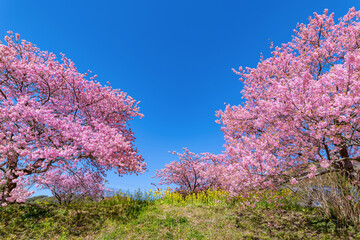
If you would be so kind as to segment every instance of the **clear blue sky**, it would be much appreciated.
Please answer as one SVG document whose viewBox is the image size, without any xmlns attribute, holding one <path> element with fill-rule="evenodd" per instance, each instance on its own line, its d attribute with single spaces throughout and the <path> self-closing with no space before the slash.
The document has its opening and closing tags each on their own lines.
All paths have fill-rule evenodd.
<svg viewBox="0 0 360 240">
<path fill-rule="evenodd" d="M 241 66 L 256 67 L 261 51 L 265 56 L 269 56 L 269 39 L 277 45 L 291 40 L 292 32 L 298 22 L 307 22 L 307 18 L 315 12 L 322 13 L 325 7 L 335 14 L 336 19 L 343 15 L 353 6 L 360 10 L 359 2 L 354 0 L 294 0 L 290 1 L 202 0 L 137 0 L 97 1 L 1 0 L 0 5 L 0 36 L 2 40 L 8 30 L 18 33 L 25 39 L 34 43 L 43 50 L 51 51 L 58 55 L 61 52 L 74 61 L 80 72 L 85 72 L 89 69 L 99 76 L 98 80 L 103 83 L 109 82 L 115 88 L 121 89 L 140 102 L 140 108 L 145 117 L 130 123 L 136 138 L 136 145 L 148 165 L 148 170 L 144 175 L 118 177 L 113 173 L 108 174 L 109 187 L 117 189 L 149 189 L 156 180 L 151 178 L 157 169 L 163 168 L 165 164 L 177 159 L 167 151 L 181 151 L 182 147 L 188 147 L 191 151 L 221 153 L 224 142 L 220 126 L 215 123 L 215 111 L 225 108 L 223 103 L 238 104 L 242 101 L 240 92 L 243 86 L 231 69 Z"/>
</svg>

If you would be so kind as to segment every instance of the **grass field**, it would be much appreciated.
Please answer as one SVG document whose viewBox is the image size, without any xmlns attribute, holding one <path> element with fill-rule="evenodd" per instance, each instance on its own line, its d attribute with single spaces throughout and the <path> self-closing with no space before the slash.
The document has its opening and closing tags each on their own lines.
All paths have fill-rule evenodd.
<svg viewBox="0 0 360 240">
<path fill-rule="evenodd" d="M 360 239 L 359 228 L 340 223 L 333 219 L 324 217 L 319 214 L 316 208 L 302 207 L 296 204 L 296 197 L 286 191 L 271 195 L 267 193 L 255 194 L 246 198 L 240 198 L 229 200 L 227 193 L 219 191 L 209 191 L 205 193 L 183 197 L 179 194 L 164 191 L 158 192 L 136 193 L 130 196 L 121 193 L 98 202 L 77 202 L 66 206 L 48 203 L 46 199 L 39 199 L 35 202 L 18 205 L 10 205 L 0 208 L 0 233 L 1 239 Z"/>
</svg>

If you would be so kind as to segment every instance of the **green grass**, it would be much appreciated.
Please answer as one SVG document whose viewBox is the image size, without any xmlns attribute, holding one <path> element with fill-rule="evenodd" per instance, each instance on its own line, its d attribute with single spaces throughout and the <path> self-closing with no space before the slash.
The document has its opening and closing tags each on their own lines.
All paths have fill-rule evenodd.
<svg viewBox="0 0 360 240">
<path fill-rule="evenodd" d="M 137 219 L 127 223 L 119 224 L 114 225 L 98 235 L 98 239 L 345 239 L 358 237 L 356 229 L 350 228 L 346 229 L 337 229 L 334 223 L 321 219 L 314 210 L 300 211 L 291 210 L 259 209 L 255 209 L 239 210 L 235 208 L 207 206 L 173 206 L 158 204 L 154 204 L 141 214 Z"/>
<path fill-rule="evenodd" d="M 238 199 L 234 201 L 227 201 L 221 192 L 209 192 L 202 195 L 195 195 L 184 198 L 167 193 L 162 195 L 156 192 L 146 194 L 138 193 L 129 197 L 123 194 L 119 194 L 113 197 L 107 198 L 99 202 L 79 202 L 65 206 L 40 201 L 21 205 L 10 205 L 0 208 L 0 239 L 139 239 L 355 239 L 360 238 L 360 229 L 353 226 L 340 226 L 330 219 L 321 217 L 316 209 L 301 207 L 290 201 L 290 197 L 282 197 L 274 204 L 266 204 L 253 195 L 248 202 L 251 207 L 244 207 L 244 199 Z M 280 196 L 289 196 L 282 192 Z"/>
</svg>

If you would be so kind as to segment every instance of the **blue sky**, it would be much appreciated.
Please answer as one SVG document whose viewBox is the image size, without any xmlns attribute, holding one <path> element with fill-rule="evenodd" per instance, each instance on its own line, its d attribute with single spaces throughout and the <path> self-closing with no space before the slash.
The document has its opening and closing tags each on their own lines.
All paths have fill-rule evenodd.
<svg viewBox="0 0 360 240">
<path fill-rule="evenodd" d="M 296 0 L 290 1 L 200 0 L 171 1 L 167 0 L 89 1 L 40 1 L 2 0 L 0 10 L 0 37 L 3 38 L 8 30 L 20 33 L 21 37 L 36 44 L 40 49 L 54 52 L 57 56 L 61 52 L 74 61 L 80 72 L 85 72 L 89 69 L 99 76 L 98 80 L 103 83 L 109 82 L 115 88 L 121 89 L 140 102 L 140 108 L 145 117 L 131 122 L 131 127 L 135 133 L 137 147 L 148 165 L 148 171 L 142 175 L 118 177 L 110 171 L 108 178 L 110 188 L 130 190 L 151 188 L 151 182 L 158 181 L 151 178 L 157 169 L 163 168 L 165 164 L 177 159 L 167 151 L 180 151 L 184 146 L 197 153 L 204 152 L 221 153 L 224 142 L 220 126 L 215 123 L 217 110 L 224 109 L 224 102 L 234 105 L 241 103 L 241 83 L 231 69 L 241 66 L 255 67 L 259 59 L 261 53 L 269 57 L 269 39 L 276 45 L 290 41 L 297 22 L 305 22 L 315 12 L 322 13 L 325 8 L 334 13 L 336 18 L 344 15 L 352 5 L 359 9 L 359 2 L 354 0 Z"/>
</svg>

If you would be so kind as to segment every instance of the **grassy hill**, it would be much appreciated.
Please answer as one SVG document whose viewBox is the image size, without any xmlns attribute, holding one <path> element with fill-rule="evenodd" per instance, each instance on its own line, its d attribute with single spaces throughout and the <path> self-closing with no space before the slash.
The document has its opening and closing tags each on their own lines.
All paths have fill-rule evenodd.
<svg viewBox="0 0 360 240">
<path fill-rule="evenodd" d="M 354 226 L 342 224 L 333 219 L 321 216 L 316 208 L 304 207 L 297 204 L 295 197 L 290 194 L 284 194 L 280 200 L 269 203 L 261 200 L 252 205 L 240 198 L 230 201 L 224 192 L 213 191 L 205 193 L 184 197 L 179 194 L 173 193 L 160 194 L 155 192 L 143 193 L 139 192 L 131 196 L 120 193 L 97 202 L 78 202 L 68 205 L 60 205 L 44 201 L 45 197 L 39 197 L 25 204 L 17 204 L 0 207 L 0 233 L 1 239 L 353 239 L 360 238 L 360 229 Z"/>
</svg>

